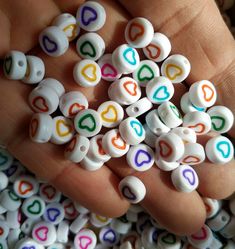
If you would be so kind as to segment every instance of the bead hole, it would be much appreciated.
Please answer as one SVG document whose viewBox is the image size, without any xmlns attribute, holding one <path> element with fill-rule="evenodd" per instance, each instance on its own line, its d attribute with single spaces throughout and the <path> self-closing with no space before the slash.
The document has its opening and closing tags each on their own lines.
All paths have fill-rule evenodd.
<svg viewBox="0 0 235 249">
<path fill-rule="evenodd" d="M 224 216 L 222 216 L 221 219 L 224 223 L 225 222 L 227 221 L 227 218 Z"/>
<path fill-rule="evenodd" d="M 81 152 L 85 152 L 86 148 L 86 146 L 82 145 L 81 147 L 80 145 L 80 150 Z"/>
<path fill-rule="evenodd" d="M 139 112 L 139 108 L 137 107 L 133 107 L 133 111 L 135 112 Z"/>
<path fill-rule="evenodd" d="M 155 131 L 157 132 L 161 132 L 163 130 L 160 128 L 156 128 Z"/>
<path fill-rule="evenodd" d="M 24 66 L 24 62 L 23 61 L 19 61 L 18 64 L 20 67 Z"/>
<path fill-rule="evenodd" d="M 37 71 L 37 76 L 41 76 L 42 75 L 42 71 Z"/>
<path fill-rule="evenodd" d="M 184 129 L 183 132 L 185 135 L 189 135 L 189 130 L 188 129 Z"/>
</svg>

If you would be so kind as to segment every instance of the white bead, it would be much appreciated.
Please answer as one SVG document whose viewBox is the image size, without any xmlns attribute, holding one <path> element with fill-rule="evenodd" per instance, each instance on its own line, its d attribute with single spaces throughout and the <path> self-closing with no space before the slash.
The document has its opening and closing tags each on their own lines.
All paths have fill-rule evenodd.
<svg viewBox="0 0 235 249">
<path fill-rule="evenodd" d="M 186 127 L 193 129 L 196 133 L 198 135 L 203 135 L 207 133 L 211 130 L 211 120 L 209 114 L 205 113 L 206 112 L 195 111 L 194 112 L 190 112 L 184 115 L 183 120 L 183 126 Z"/>
<path fill-rule="evenodd" d="M 64 220 L 60 222 L 57 229 L 57 241 L 62 243 L 66 243 L 68 242 L 69 230 L 69 225 L 68 221 L 67 221 Z"/>
<path fill-rule="evenodd" d="M 34 249 L 44 249 L 44 246 L 41 245 L 32 239 L 30 238 L 24 238 L 20 240 L 16 243 L 16 244 L 14 248 L 21 249 L 29 248 Z"/>
<path fill-rule="evenodd" d="M 99 169 L 103 166 L 104 162 L 101 161 L 97 162 L 99 161 L 95 161 L 91 159 L 87 156 L 86 155 L 80 163 L 80 166 L 86 170 L 91 171 L 95 171 Z"/>
<path fill-rule="evenodd" d="M 16 211 L 7 211 L 6 216 L 6 221 L 7 223 L 9 228 L 12 229 L 16 229 L 20 228 L 21 222 L 22 221 L 21 218 L 21 212 L 18 210 L 14 210 Z"/>
<path fill-rule="evenodd" d="M 229 200 L 229 207 L 231 212 L 235 217 L 235 198 L 231 198 L 233 199 Z"/>
<path fill-rule="evenodd" d="M 155 143 L 158 137 L 150 130 L 147 124 L 145 124 L 143 125 L 145 132 L 145 137 L 144 142 L 149 146 L 152 148 L 155 148 Z"/>
<path fill-rule="evenodd" d="M 14 192 L 20 197 L 23 198 L 28 198 L 37 193 L 39 188 L 39 185 L 37 181 L 32 177 L 27 175 L 23 175 L 18 177 L 17 177 L 13 185 Z"/>
<path fill-rule="evenodd" d="M 66 35 L 59 27 L 55 26 L 51 26 L 46 28 L 40 33 L 39 38 L 39 43 L 43 51 L 48 55 L 53 57 L 57 57 L 62 55 L 67 51 L 69 46 L 69 42 L 67 37 Z"/>
<path fill-rule="evenodd" d="M 163 134 L 168 133 L 170 130 L 170 128 L 165 125 L 161 120 L 159 117 L 158 112 L 156 109 L 151 111 L 145 116 L 146 123 L 148 127 L 155 135 L 159 136 Z"/>
<path fill-rule="evenodd" d="M 114 81 L 120 78 L 122 74 L 119 72 L 118 72 L 117 68 L 113 65 L 112 60 L 112 54 L 105 54 L 98 60 L 98 64 L 100 67 L 101 71 L 101 75 L 102 79 L 106 80 L 107 81 Z"/>
<path fill-rule="evenodd" d="M 70 41 L 74 40 L 79 34 L 80 32 L 80 28 L 75 17 L 72 15 L 68 13 L 64 13 L 62 14 L 61 14 L 54 19 L 52 23 L 53 26 L 57 26 L 59 28 L 64 32 L 68 39 Z"/>
<path fill-rule="evenodd" d="M 103 227 L 99 232 L 99 241 L 103 244 L 110 247 L 115 245 L 118 244 L 120 237 L 118 233 L 113 229 L 109 227 Z"/>
<path fill-rule="evenodd" d="M 59 98 L 65 93 L 65 89 L 62 83 L 57 80 L 53 78 L 46 78 L 40 82 L 39 85 L 42 86 L 46 86 L 50 88 L 55 91 L 55 92 L 58 96 Z"/>
<path fill-rule="evenodd" d="M 160 159 L 156 160 L 156 163 L 157 167 L 164 171 L 171 171 L 177 168 L 178 166 L 179 168 L 180 163 L 178 162 L 168 162 L 164 160 Z"/>
<path fill-rule="evenodd" d="M 143 48 L 143 51 L 146 57 L 151 60 L 156 62 L 160 62 L 167 58 L 170 53 L 171 49 L 171 44 L 169 39 L 168 38 L 168 37 L 161 33 L 155 32 L 152 40 L 150 43 L 147 47 Z"/>
<path fill-rule="evenodd" d="M 36 56 L 26 56 L 27 63 L 27 67 L 25 75 L 23 79 L 21 80 L 25 83 L 30 84 L 34 84 L 40 82 L 43 78 L 45 74 L 45 67 L 44 63 L 41 58 L 40 58 Z"/>
<path fill-rule="evenodd" d="M 159 235 L 157 242 L 158 247 L 162 249 L 180 249 L 181 247 L 181 241 L 179 237 L 171 233 L 168 232 L 164 232 Z"/>
<path fill-rule="evenodd" d="M 45 143 L 49 141 L 52 135 L 53 129 L 53 120 L 49 114 L 41 113 L 37 113 L 32 116 L 30 123 L 29 131 L 30 139 L 35 142 L 40 143 Z"/>
<path fill-rule="evenodd" d="M 189 142 L 185 144 L 185 149 L 184 153 L 182 157 L 179 161 L 182 164 L 196 165 L 202 163 L 205 159 L 205 153 L 204 148 L 201 144 L 197 143 L 191 143 Z"/>
<path fill-rule="evenodd" d="M 211 249 L 221 249 L 223 247 L 224 249 L 222 241 L 218 240 L 221 238 L 217 238 L 214 236 L 212 241 L 211 244 L 206 248 Z"/>
<path fill-rule="evenodd" d="M 115 230 L 117 233 L 122 234 L 127 234 L 130 230 L 132 226 L 132 223 L 127 221 L 126 216 L 123 217 L 121 217 L 113 219 L 111 223 L 111 228 Z"/>
<path fill-rule="evenodd" d="M 56 188 L 49 184 L 45 183 L 44 183 L 40 185 L 39 194 L 42 199 L 46 202 L 49 203 L 55 202 L 59 202 L 61 198 L 61 192 L 59 192 Z"/>
<path fill-rule="evenodd" d="M 151 217 L 146 213 L 145 213 L 141 215 L 136 224 L 136 231 L 139 233 L 137 234 L 141 234 L 145 229 L 152 227 Z"/>
<path fill-rule="evenodd" d="M 76 16 L 77 20 L 77 21 L 82 29 L 83 29 L 90 32 L 95 31 L 97 31 L 102 28 L 105 23 L 106 19 L 106 14 L 105 10 L 103 6 L 97 2 L 92 1 L 88 1 L 83 4 L 78 8 Z"/>
<path fill-rule="evenodd" d="M 118 80 L 117 80 L 111 84 L 108 90 L 108 94 L 110 99 L 117 102 L 122 105 L 129 105 L 134 103 L 139 100 L 139 99 L 141 96 L 141 90 L 139 86 L 135 80 L 129 77 L 124 77 Z"/>
<path fill-rule="evenodd" d="M 39 222 L 35 225 L 34 226 L 32 232 L 32 238 L 37 242 L 42 245 L 47 246 L 51 245 L 52 244 L 56 241 L 56 230 L 54 225 L 48 222 L 40 221 L 42 222 Z"/>
<path fill-rule="evenodd" d="M 51 203 L 46 206 L 43 216 L 43 219 L 47 222 L 49 222 L 55 225 L 57 225 L 64 219 L 65 215 L 63 206 L 59 203 Z"/>
<path fill-rule="evenodd" d="M 102 145 L 105 152 L 112 157 L 120 157 L 126 154 L 129 149 L 129 144 L 126 143 L 122 138 L 118 130 L 119 129 L 113 129 L 107 132 L 106 132 L 102 139 Z"/>
<path fill-rule="evenodd" d="M 98 215 L 94 213 L 91 213 L 90 218 L 89 220 L 92 225 L 98 228 L 103 227 L 109 224 L 112 220 L 112 218 L 110 218 Z"/>
<path fill-rule="evenodd" d="M 84 249 L 82 248 L 90 249 L 94 249 L 97 243 L 97 239 L 95 234 L 92 230 L 88 229 L 82 229 L 81 231 L 77 233 L 74 239 L 74 241 L 75 249 Z"/>
<path fill-rule="evenodd" d="M 214 199 L 203 197 L 202 199 L 204 203 L 206 208 L 207 218 L 211 218 L 215 216 L 219 211 L 221 207 L 222 203 L 222 202 L 215 199 Z"/>
<path fill-rule="evenodd" d="M 182 116 L 178 109 L 174 104 L 169 101 L 162 103 L 158 108 L 158 114 L 163 123 L 170 128 L 174 128 L 177 127 L 182 124 L 183 120 L 182 121 Z"/>
<path fill-rule="evenodd" d="M 19 51 L 12 50 L 5 56 L 3 68 L 4 70 L 5 77 L 9 78 L 7 79 L 18 80 L 23 79 L 25 75 L 27 67 L 27 63 L 25 54 Z"/>
<path fill-rule="evenodd" d="M 87 215 L 80 214 L 75 220 L 71 223 L 69 228 L 71 232 L 75 234 L 79 232 L 83 227 L 85 227 L 89 219 Z"/>
<path fill-rule="evenodd" d="M 181 97 L 180 104 L 181 109 L 185 114 L 187 113 L 197 111 L 206 111 L 206 108 L 201 107 L 197 107 L 191 103 L 191 102 L 189 98 L 189 92 L 187 92 Z"/>
<path fill-rule="evenodd" d="M 143 233 L 141 235 L 141 240 L 144 247 L 145 248 L 147 248 L 152 249 L 157 248 L 157 240 L 158 232 L 156 228 L 155 227 L 152 227 L 144 229 Z"/>
<path fill-rule="evenodd" d="M 173 162 L 178 160 L 183 156 L 185 148 L 183 141 L 179 136 L 173 133 L 168 133 L 163 135 L 162 135 L 157 139 L 156 144 L 156 148 L 157 158 L 160 159 L 170 162 Z"/>
<path fill-rule="evenodd" d="M 128 116 L 133 117 L 137 117 L 149 111 L 153 106 L 153 104 L 149 101 L 147 97 L 145 97 L 140 99 L 131 105 L 126 108 L 126 112 Z"/>
<path fill-rule="evenodd" d="M 127 176 L 120 181 L 119 186 L 119 190 L 123 197 L 127 199 L 129 202 L 133 203 L 137 203 L 143 200 L 146 194 L 146 190 L 145 186 L 142 181 L 138 178 L 134 176 Z"/>
<path fill-rule="evenodd" d="M 102 146 L 102 141 L 103 135 L 101 134 L 95 136 L 90 139 L 90 146 L 87 155 L 87 157 L 96 162 L 106 162 L 111 158 L 110 155 L 106 154 Z"/>
<path fill-rule="evenodd" d="M 109 128 L 113 128 L 119 125 L 122 120 L 123 120 L 124 114 L 123 108 L 117 103 L 113 101 L 105 101 L 107 102 L 103 102 L 98 108 L 97 111 L 100 115 L 102 121 L 102 125 L 105 127 Z"/>
<path fill-rule="evenodd" d="M 35 88 L 34 88 L 29 95 L 29 103 L 31 107 L 34 112 L 49 114 L 51 114 L 56 111 L 57 108 L 59 104 L 59 98 L 55 91 L 52 89 L 46 86 L 39 86 Z"/>
<path fill-rule="evenodd" d="M 93 87 L 97 85 L 100 82 L 101 78 L 101 71 L 99 66 L 95 61 L 88 59 L 83 59 L 75 64 L 73 71 L 73 75 L 75 82 L 79 85 L 83 87 Z"/>
<path fill-rule="evenodd" d="M 79 56 L 84 59 L 88 59 L 96 61 L 97 60 L 102 56 L 105 50 L 105 43 L 103 39 L 99 34 L 95 33 L 86 33 L 79 37 L 79 38 L 76 43 L 76 49 Z"/>
<path fill-rule="evenodd" d="M 4 173 L 0 171 L 0 191 L 1 191 L 7 188 L 9 180 L 8 179 L 7 175 Z"/>
<path fill-rule="evenodd" d="M 228 224 L 230 220 L 230 216 L 228 212 L 223 209 L 221 209 L 217 214 L 216 216 L 212 217 L 212 218 L 207 220 L 207 224 L 210 228 L 212 230 L 215 232 L 217 232 L 221 230 Z"/>
<path fill-rule="evenodd" d="M 154 62 L 150 60 L 141 60 L 138 66 L 132 74 L 133 79 L 138 82 L 139 85 L 143 87 L 146 87 L 147 83 L 155 78 L 160 76 L 160 71 L 158 65 Z"/>
<path fill-rule="evenodd" d="M 174 170 L 173 169 L 171 176 L 172 182 L 176 189 L 179 191 L 188 193 L 193 191 L 194 190 L 198 187 L 199 181 L 197 174 L 193 168 L 188 165 L 181 165 Z"/>
<path fill-rule="evenodd" d="M 64 209 L 65 215 L 65 219 L 70 220 L 74 220 L 78 215 L 78 213 L 76 209 L 72 200 L 70 199 L 66 199 L 61 203 Z"/>
<path fill-rule="evenodd" d="M 45 203 L 43 199 L 41 197 L 37 196 L 32 196 L 29 198 L 25 199 L 21 208 L 21 209 L 25 216 L 32 219 L 36 219 L 40 218 L 43 214 L 45 210 Z"/>
<path fill-rule="evenodd" d="M 89 210 L 83 206 L 79 203 L 78 202 L 74 202 L 75 209 L 81 214 L 85 214 L 89 213 Z"/>
<path fill-rule="evenodd" d="M 30 236 L 34 225 L 35 225 L 40 221 L 42 220 L 40 219 L 35 219 L 37 220 L 28 218 L 21 224 L 21 228 L 20 228 L 23 233 L 24 234 L 28 236 Z"/>
<path fill-rule="evenodd" d="M 154 162 L 154 153 L 152 149 L 148 146 L 144 144 L 138 144 L 140 145 L 131 146 L 126 156 L 126 159 L 129 166 L 137 171 L 145 171 L 149 169 L 153 166 Z"/>
<path fill-rule="evenodd" d="M 166 77 L 170 79 L 172 82 L 173 83 L 180 83 L 186 79 L 190 73 L 191 67 L 189 60 L 185 57 L 182 55 L 176 54 L 168 57 L 163 63 L 161 67 L 161 74 Z"/>
<path fill-rule="evenodd" d="M 171 81 L 167 78 L 163 76 L 158 76 L 160 77 L 156 77 L 147 83 L 146 88 L 146 93 L 148 98 L 152 103 L 156 104 L 160 104 L 171 99 L 174 93 L 174 87 Z"/>
<path fill-rule="evenodd" d="M 81 111 L 75 116 L 74 121 L 74 126 L 76 130 L 79 134 L 84 136 L 87 137 L 91 137 L 97 135 L 100 131 L 102 127 L 102 121 L 100 116 L 98 112 L 94 110 L 90 109 L 86 109 Z"/>
<path fill-rule="evenodd" d="M 143 126 L 138 119 L 132 117 L 128 117 L 120 123 L 119 127 L 119 131 L 123 140 L 128 144 L 132 145 L 136 145 L 142 142 L 145 138 L 145 131 Z"/>
<path fill-rule="evenodd" d="M 55 243 L 51 244 L 51 245 L 46 248 L 48 249 L 66 249 L 66 246 L 64 244 L 60 243 Z"/>
<path fill-rule="evenodd" d="M 136 48 L 143 48 L 147 46 L 152 41 L 154 33 L 154 30 L 152 24 L 146 19 L 141 17 L 137 17 L 129 21 L 125 29 L 125 38 L 129 45 Z"/>
<path fill-rule="evenodd" d="M 50 142 L 56 144 L 64 144 L 70 141 L 73 137 L 74 133 L 74 129 L 73 124 L 71 120 L 65 117 L 61 116 L 58 116 L 53 118 L 53 130 Z"/>
<path fill-rule="evenodd" d="M 213 236 L 212 232 L 208 226 L 204 224 L 202 228 L 197 232 L 189 236 L 187 236 L 189 242 L 194 246 L 198 248 L 204 248 L 208 247 L 212 243 L 213 237 Z"/>
<path fill-rule="evenodd" d="M 20 235 L 21 233 L 21 229 L 17 228 L 19 229 L 11 229 L 9 232 L 7 240 L 8 246 L 10 248 L 14 248 L 16 244 L 19 240 Z M 2 243 L 4 242 L 0 240 L 0 246 L 1 244 Z M 7 249 L 7 247 L 4 248 L 4 245 L 3 248 L 3 249 Z"/>
<path fill-rule="evenodd" d="M 235 235 L 235 216 L 232 216 L 228 224 L 226 224 L 226 225 L 220 232 L 220 233 L 224 238 L 229 239 L 233 238 Z"/>
<path fill-rule="evenodd" d="M 133 48 L 126 44 L 124 44 L 119 46 L 113 51 L 112 56 L 112 61 L 113 65 L 117 68 L 118 71 L 124 74 L 128 74 L 133 72 L 138 68 L 140 61 L 139 55 L 136 49 Z"/>
<path fill-rule="evenodd" d="M 221 133 L 225 133 L 229 131 L 232 127 L 234 122 L 234 118 L 233 114 L 231 110 L 224 106 L 212 106 L 207 112 L 210 116 L 212 124 L 212 125 L 211 129 L 216 132 Z"/>
<path fill-rule="evenodd" d="M 198 107 L 206 108 L 211 106 L 214 105 L 215 101 L 216 101 L 217 95 L 215 87 L 210 81 L 206 80 L 201 80 L 192 84 L 189 90 L 189 98 L 192 104 Z"/>
<path fill-rule="evenodd" d="M 66 159 L 67 159 L 75 163 L 79 163 L 86 155 L 88 151 L 90 144 L 90 142 L 88 138 L 78 134 L 76 134 L 65 149 L 64 154 Z"/>
<path fill-rule="evenodd" d="M 12 155 L 6 150 L 2 148 L 0 148 L 0 171 L 9 169 L 13 162 L 13 158 L 14 159 Z"/>
<path fill-rule="evenodd" d="M 0 228 L 1 232 L 0 235 L 0 240 L 6 239 L 8 235 L 9 231 L 9 227 L 6 221 L 4 221 L 0 220 Z"/>
<path fill-rule="evenodd" d="M 2 191 L 1 190 L 0 196 L 0 200 L 1 206 L 7 210 L 11 211 L 15 211 L 16 210 L 20 207 L 21 203 L 21 201 L 19 197 L 11 190 L 7 189 L 6 189 Z"/>
<path fill-rule="evenodd" d="M 170 131 L 176 134 L 181 137 L 185 144 L 186 143 L 196 143 L 197 139 L 197 136 L 194 130 L 186 127 L 178 127 L 174 128 Z"/>
<path fill-rule="evenodd" d="M 234 155 L 234 149 L 233 145 L 229 139 L 223 136 L 219 136 L 211 138 L 206 144 L 205 149 L 205 150 L 207 158 L 213 163 L 218 164 L 223 164 L 227 163 L 233 159 Z"/>
<path fill-rule="evenodd" d="M 59 106 L 60 110 L 65 117 L 73 118 L 71 117 L 73 117 L 80 111 L 88 108 L 88 101 L 84 94 L 82 92 L 76 91 L 70 91 L 72 92 L 68 92 L 62 95 L 60 99 Z"/>
<path fill-rule="evenodd" d="M 7 208 L 6 210 L 3 206 L 0 205 L 0 219 L 5 220 L 4 216 L 2 215 L 5 214 L 7 212 Z"/>
</svg>

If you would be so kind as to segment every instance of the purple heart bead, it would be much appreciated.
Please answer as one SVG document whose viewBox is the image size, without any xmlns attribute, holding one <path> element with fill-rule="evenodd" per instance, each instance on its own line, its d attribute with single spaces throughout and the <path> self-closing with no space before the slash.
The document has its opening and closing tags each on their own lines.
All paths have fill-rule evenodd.
<svg viewBox="0 0 235 249">
<path fill-rule="evenodd" d="M 50 208 L 48 209 L 47 210 L 47 214 L 48 218 L 51 222 L 55 222 L 57 218 L 60 214 L 60 211 L 58 209 L 54 208 Z"/>
<path fill-rule="evenodd" d="M 136 198 L 136 197 L 129 187 L 128 186 L 124 186 L 122 189 L 122 192 L 123 196 L 130 200 L 135 200 Z"/>
<path fill-rule="evenodd" d="M 47 36 L 43 36 L 42 41 L 43 45 L 45 49 L 48 53 L 52 53 L 56 51 L 58 48 L 57 43 L 52 40 Z"/>
<path fill-rule="evenodd" d="M 190 184 L 193 186 L 195 183 L 195 179 L 196 181 L 194 172 L 190 169 L 186 169 L 183 171 L 183 175 L 186 180 L 187 178 L 187 180 L 189 183 Z"/>
<path fill-rule="evenodd" d="M 115 244 L 116 239 L 116 235 L 113 230 L 110 229 L 106 231 L 103 236 L 103 240 L 113 244 L 114 242 Z"/>
<path fill-rule="evenodd" d="M 81 16 L 82 23 L 86 26 L 90 25 L 89 24 L 97 19 L 97 12 L 92 8 L 88 6 L 84 6 L 82 9 Z"/>
<path fill-rule="evenodd" d="M 135 163 L 137 167 L 141 167 L 142 165 L 147 164 L 151 162 L 151 155 L 146 151 L 141 149 L 139 150 L 138 150 L 135 156 Z M 140 161 L 141 154 L 147 157 L 147 159 Z"/>
<path fill-rule="evenodd" d="M 36 249 L 35 246 L 25 246 L 21 249 Z"/>
</svg>

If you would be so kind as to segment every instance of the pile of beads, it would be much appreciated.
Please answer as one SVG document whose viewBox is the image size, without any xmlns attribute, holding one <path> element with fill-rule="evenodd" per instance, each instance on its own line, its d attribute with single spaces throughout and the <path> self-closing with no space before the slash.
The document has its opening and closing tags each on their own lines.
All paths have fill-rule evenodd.
<svg viewBox="0 0 235 249">
<path fill-rule="evenodd" d="M 80 204 L 71 200 L 62 194 L 51 185 L 37 178 L 26 170 L 23 165 L 12 157 L 5 149 L 0 149 L 0 249 L 64 249 L 68 248 L 79 249 L 107 249 L 111 248 L 116 249 L 148 249 L 159 248 L 166 249 L 170 248 L 181 249 L 198 248 L 219 249 L 223 247 L 225 249 L 231 249 L 235 248 L 235 196 L 231 196 L 229 200 L 225 201 L 220 201 L 208 198 L 203 198 L 207 213 L 207 217 L 206 224 L 196 233 L 186 237 L 177 236 L 169 232 L 148 214 L 147 214 L 143 208 L 137 205 L 131 205 L 126 214 L 118 218 L 108 218 L 91 212 Z M 135 184 L 137 180 L 133 177 L 129 175 L 128 180 L 129 184 Z M 144 190 L 135 189 L 144 195 Z M 99 134 L 96 139 L 100 139 Z M 90 142 L 94 143 L 95 139 Z"/>
<path fill-rule="evenodd" d="M 183 95 L 180 104 L 181 109 L 184 114 L 170 101 L 174 94 L 174 85 L 183 82 L 189 75 L 191 68 L 190 62 L 185 56 L 178 54 L 171 54 L 171 44 L 168 38 L 163 34 L 154 32 L 153 26 L 147 19 L 140 17 L 135 18 L 128 22 L 125 31 L 125 38 L 127 43 L 119 46 L 110 54 L 105 54 L 105 43 L 101 36 L 94 32 L 103 27 L 106 19 L 105 9 L 98 2 L 88 1 L 81 5 L 78 9 L 76 18 L 66 13 L 59 16 L 54 20 L 51 26 L 42 31 L 39 37 L 39 42 L 44 52 L 50 56 L 60 56 L 66 52 L 69 42 L 78 36 L 80 29 L 77 24 L 83 29 L 88 32 L 79 37 L 76 43 L 77 54 L 83 59 L 75 64 L 73 71 L 74 80 L 81 87 L 93 87 L 100 83 L 101 79 L 111 81 L 108 91 L 109 101 L 104 102 L 95 110 L 90 108 L 86 96 L 80 91 L 65 92 L 64 85 L 55 79 L 47 78 L 39 82 L 38 86 L 29 94 L 29 104 L 35 113 L 32 117 L 30 124 L 30 137 L 34 142 L 45 143 L 49 141 L 55 144 L 68 144 L 65 149 L 65 158 L 90 171 L 98 170 L 111 158 L 126 156 L 127 164 L 137 171 L 147 171 L 155 164 L 162 170 L 171 172 L 172 182 L 176 189 L 183 192 L 191 192 L 197 188 L 199 183 L 197 174 L 192 166 L 202 163 L 206 158 L 211 162 L 217 164 L 224 164 L 233 159 L 234 148 L 229 139 L 221 134 L 228 132 L 233 125 L 234 118 L 232 113 L 226 106 L 214 106 L 217 96 L 215 87 L 209 80 L 201 80 L 191 85 L 188 92 Z M 40 59 L 33 59 L 17 51 L 12 51 L 7 55 L 4 65 L 6 76 L 11 79 L 22 79 L 28 69 L 30 76 L 44 63 L 39 64 Z M 137 177 L 128 176 L 120 182 L 119 189 L 123 196 L 132 203 L 140 202 L 144 198 L 146 191 L 144 184 Z M 197 143 L 197 136 L 208 134 L 211 131 L 217 132 L 217 136 L 209 139 L 204 148 L 201 144 Z M 141 60 L 137 49 L 142 49 L 146 59 Z M 61 115 L 52 117 L 50 116 L 59 108 Z M 137 120 L 141 116 L 145 119 L 145 124 Z M 103 134 L 103 127 L 111 129 Z"/>
</svg>

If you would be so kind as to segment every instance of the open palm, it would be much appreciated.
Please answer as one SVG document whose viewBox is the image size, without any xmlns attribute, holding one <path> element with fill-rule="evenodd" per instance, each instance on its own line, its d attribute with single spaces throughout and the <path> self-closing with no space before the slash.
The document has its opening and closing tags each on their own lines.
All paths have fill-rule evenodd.
<svg viewBox="0 0 235 249">
<path fill-rule="evenodd" d="M 77 165 L 64 159 L 63 153 L 64 147 L 48 144 L 36 144 L 30 141 L 28 134 L 28 126 L 32 113 L 27 102 L 27 97 L 32 87 L 15 81 L 10 82 L 1 75 L 0 82 L 0 113 L 1 117 L 0 128 L 0 144 L 5 144 L 10 152 L 40 178 L 46 179 L 66 195 L 82 204 L 94 212 L 107 216 L 119 216 L 125 213 L 129 206 L 128 202 L 122 198 L 118 191 L 118 184 L 121 178 L 129 174 L 137 175 L 144 183 L 147 189 L 147 194 L 141 205 L 161 224 L 171 231 L 180 234 L 189 234 L 200 228 L 205 219 L 206 211 L 200 195 L 218 199 L 228 197 L 235 189 L 235 161 L 223 166 L 214 166 L 209 161 L 195 167 L 200 179 L 199 189 L 189 194 L 177 192 L 172 186 L 169 173 L 161 171 L 155 166 L 143 173 L 135 172 L 127 166 L 124 158 L 110 160 L 106 166 L 94 172 L 86 171 Z M 235 43 L 223 21 L 213 0 L 184 0 L 171 2 L 160 0 L 156 1 L 152 0 L 147 1 L 139 0 L 120 1 L 102 0 L 101 3 L 106 10 L 107 16 L 106 24 L 99 32 L 106 44 L 106 51 L 111 52 L 120 44 L 125 43 L 124 36 L 124 30 L 128 20 L 137 16 L 143 16 L 150 20 L 154 26 L 155 30 L 166 34 L 171 40 L 174 53 L 180 53 L 186 56 L 191 62 L 192 70 L 187 82 L 189 84 L 201 79 L 208 79 L 215 83 L 219 97 L 218 103 L 225 105 L 235 112 L 235 89 L 232 85 L 235 81 Z M 73 65 L 80 60 L 72 44 L 64 56 L 56 58 L 48 57 L 38 48 L 37 41 L 40 31 L 50 24 L 53 19 L 62 12 L 68 12 L 75 13 L 82 0 L 65 1 L 61 0 L 25 1 L 19 1 L 10 0 L 0 2 L 0 20 L 1 26 L 0 35 L 1 39 L 0 54 L 2 58 L 10 50 L 14 49 L 40 56 L 44 60 L 46 68 L 46 76 L 55 78 L 63 83 L 66 91 L 77 90 L 82 91 L 89 100 L 91 108 L 95 108 L 107 99 L 107 89 L 109 85 L 107 82 L 102 82 L 94 88 L 79 88 L 75 83 L 72 76 Z M 176 86 L 175 102 L 187 90 L 186 86 L 180 84 Z M 231 136 L 235 136 L 235 131 L 233 127 Z"/>
</svg>

